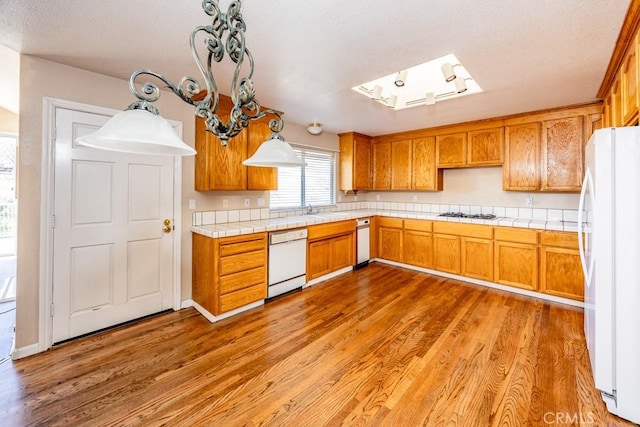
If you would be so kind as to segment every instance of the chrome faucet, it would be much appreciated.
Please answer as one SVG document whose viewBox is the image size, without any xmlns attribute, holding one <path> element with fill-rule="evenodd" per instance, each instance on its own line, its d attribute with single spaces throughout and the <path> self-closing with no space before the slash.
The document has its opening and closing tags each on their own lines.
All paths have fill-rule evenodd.
<svg viewBox="0 0 640 427">
<path fill-rule="evenodd" d="M 307 214 L 312 214 L 314 213 L 313 208 L 311 204 L 309 204 L 307 208 Z"/>
</svg>

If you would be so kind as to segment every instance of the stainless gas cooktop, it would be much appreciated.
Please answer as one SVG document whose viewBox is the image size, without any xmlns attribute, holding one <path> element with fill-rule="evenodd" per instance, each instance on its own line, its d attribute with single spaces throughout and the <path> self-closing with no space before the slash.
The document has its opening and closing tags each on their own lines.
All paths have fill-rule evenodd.
<svg viewBox="0 0 640 427">
<path fill-rule="evenodd" d="M 461 212 L 447 212 L 445 213 L 440 214 L 437 216 L 450 217 L 466 218 L 475 219 L 495 219 L 497 215 L 489 214 L 469 214 Z"/>
</svg>

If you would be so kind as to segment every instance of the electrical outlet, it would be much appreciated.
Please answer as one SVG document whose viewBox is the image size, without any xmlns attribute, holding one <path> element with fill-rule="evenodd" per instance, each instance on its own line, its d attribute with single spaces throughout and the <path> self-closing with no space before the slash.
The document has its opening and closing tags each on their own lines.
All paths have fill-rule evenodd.
<svg viewBox="0 0 640 427">
<path fill-rule="evenodd" d="M 379 201 L 380 201 L 380 195 L 376 195 L 376 200 Z"/>
<path fill-rule="evenodd" d="M 354 201 L 357 201 L 358 199 L 357 195 L 355 196 L 354 197 Z"/>
<path fill-rule="evenodd" d="M 413 195 L 412 200 L 414 201 L 412 202 L 417 202 L 418 198 L 418 197 L 417 195 Z"/>
<path fill-rule="evenodd" d="M 244 207 L 248 208 L 249 206 L 250 208 L 250 200 L 249 198 L 245 198 L 244 201 Z"/>
<path fill-rule="evenodd" d="M 264 207 L 265 205 L 265 199 L 263 198 L 258 198 L 257 201 L 257 206 L 260 207 Z"/>
<path fill-rule="evenodd" d="M 188 202 L 188 209 L 191 210 L 195 210 L 196 208 L 196 200 L 194 199 L 189 199 Z"/>
<path fill-rule="evenodd" d="M 227 209 L 229 206 L 229 204 L 228 199 L 223 199 L 222 202 L 222 207 L 223 209 Z"/>
<path fill-rule="evenodd" d="M 525 200 L 527 206 L 532 206 L 533 204 L 533 198 L 531 197 L 527 197 Z"/>
</svg>

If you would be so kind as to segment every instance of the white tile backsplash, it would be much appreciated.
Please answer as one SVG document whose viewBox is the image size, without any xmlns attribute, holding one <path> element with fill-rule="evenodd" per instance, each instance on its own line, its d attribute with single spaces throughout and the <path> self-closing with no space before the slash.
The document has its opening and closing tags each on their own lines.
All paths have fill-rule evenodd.
<svg viewBox="0 0 640 427">
<path fill-rule="evenodd" d="M 550 221 L 562 221 L 563 218 L 562 211 L 563 210 L 549 209 L 547 211 L 547 220 Z"/>
<path fill-rule="evenodd" d="M 494 215 L 495 215 L 500 218 L 505 217 L 506 215 L 506 208 L 502 207 L 494 207 Z"/>
<path fill-rule="evenodd" d="M 576 210 L 563 210 L 563 221 L 577 222 L 578 220 L 578 211 Z"/>
<path fill-rule="evenodd" d="M 227 223 L 228 221 L 228 211 L 215 211 L 215 223 L 218 224 Z M 204 212 L 205 215 L 209 213 L 210 212 Z"/>
<path fill-rule="evenodd" d="M 481 214 L 482 212 L 481 206 L 470 206 L 470 214 Z"/>
<path fill-rule="evenodd" d="M 250 210 L 244 209 L 245 210 L 240 210 L 240 221 L 249 221 L 251 217 Z M 279 218 L 279 215 L 280 214 L 276 213 L 278 216 Z"/>
<path fill-rule="evenodd" d="M 537 220 L 547 220 L 547 209 L 543 209 L 535 208 L 532 211 L 532 219 Z"/>
<path fill-rule="evenodd" d="M 506 208 L 506 211 L 505 216 L 508 218 L 518 218 L 518 213 L 519 215 L 518 208 Z"/>
<path fill-rule="evenodd" d="M 523 219 L 532 219 L 533 210 L 530 208 L 519 208 L 517 217 Z"/>
<path fill-rule="evenodd" d="M 239 217 L 239 210 L 229 210 L 228 213 L 228 222 L 237 222 L 240 220 Z"/>
</svg>

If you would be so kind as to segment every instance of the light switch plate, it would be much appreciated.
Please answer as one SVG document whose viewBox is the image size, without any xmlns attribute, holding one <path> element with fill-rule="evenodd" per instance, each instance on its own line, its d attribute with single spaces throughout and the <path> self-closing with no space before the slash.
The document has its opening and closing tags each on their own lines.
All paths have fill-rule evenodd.
<svg viewBox="0 0 640 427">
<path fill-rule="evenodd" d="M 248 208 L 249 206 L 250 208 L 250 200 L 249 198 L 245 198 L 244 201 L 244 207 Z"/>
<path fill-rule="evenodd" d="M 197 209 L 196 208 L 196 200 L 194 199 L 189 199 L 188 202 L 188 209 L 193 210 Z"/>
<path fill-rule="evenodd" d="M 225 209 L 229 207 L 229 204 L 228 199 L 223 199 L 222 201 L 222 205 L 223 209 Z"/>
</svg>

